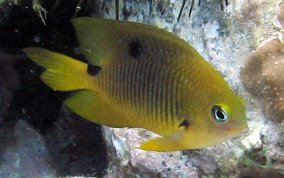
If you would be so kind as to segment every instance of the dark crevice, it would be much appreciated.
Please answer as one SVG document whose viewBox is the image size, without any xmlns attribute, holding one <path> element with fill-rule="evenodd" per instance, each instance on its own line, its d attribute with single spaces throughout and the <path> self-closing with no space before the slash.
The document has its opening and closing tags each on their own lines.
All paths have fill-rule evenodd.
<svg viewBox="0 0 284 178">
<path fill-rule="evenodd" d="M 90 1 L 82 1 L 80 12 L 75 10 L 80 0 L 71 1 L 67 0 L 57 0 L 41 1 L 43 6 L 48 12 L 47 17 L 44 24 L 36 12 L 32 10 L 31 0 L 22 0 L 19 5 L 14 5 L 8 6 L 4 5 L 0 7 L 0 51 L 4 51 L 11 56 L 18 56 L 14 62 L 9 66 L 16 71 L 19 85 L 14 93 L 4 118 L 5 120 L 1 125 L 20 120 L 25 120 L 44 137 L 47 148 L 52 157 L 51 160 L 47 160 L 54 170 L 56 170 L 57 176 L 76 176 L 80 175 L 102 177 L 107 167 L 107 155 L 101 130 L 101 127 L 82 118 L 65 109 L 62 110 L 63 101 L 71 94 L 67 92 L 60 92 L 54 91 L 46 86 L 40 79 L 40 75 L 43 69 L 32 62 L 23 53 L 20 49 L 31 46 L 41 47 L 59 52 L 77 59 L 85 59 L 82 55 L 77 53 L 78 44 L 76 38 L 70 19 L 74 18 L 74 14 L 81 16 L 89 16 L 100 12 L 90 8 Z M 91 74 L 99 72 L 98 68 L 94 69 L 90 69 Z M 65 138 L 76 137 L 70 143 Z M 92 7 L 99 7 L 94 3 Z M 0 73 L 0 80 L 3 73 Z M 0 93 L 0 95 L 5 95 L 5 93 Z M 13 79 L 13 75 L 9 78 Z M 0 58 L 0 61 L 4 58 Z"/>
</svg>

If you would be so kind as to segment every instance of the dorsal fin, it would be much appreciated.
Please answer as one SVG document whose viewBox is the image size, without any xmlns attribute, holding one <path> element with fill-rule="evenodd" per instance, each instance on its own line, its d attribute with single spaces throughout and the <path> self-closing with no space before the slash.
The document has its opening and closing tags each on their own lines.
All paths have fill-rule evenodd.
<svg viewBox="0 0 284 178">
<path fill-rule="evenodd" d="M 159 29 L 149 25 L 131 22 L 101 19 L 90 17 L 80 17 L 82 18 L 73 19 L 72 22 L 75 29 L 80 46 L 81 51 L 88 61 L 89 63 L 100 66 L 105 65 L 109 60 L 116 59 L 123 59 L 126 57 L 139 57 L 140 52 L 145 52 L 144 57 L 148 57 L 146 52 L 155 53 L 156 56 L 159 56 L 159 53 L 164 54 L 166 51 L 169 59 L 171 54 L 175 56 L 171 56 L 175 58 L 177 54 L 180 53 L 182 48 L 188 48 L 191 56 L 198 53 L 184 41 L 172 33 L 168 32 L 165 30 Z"/>
</svg>

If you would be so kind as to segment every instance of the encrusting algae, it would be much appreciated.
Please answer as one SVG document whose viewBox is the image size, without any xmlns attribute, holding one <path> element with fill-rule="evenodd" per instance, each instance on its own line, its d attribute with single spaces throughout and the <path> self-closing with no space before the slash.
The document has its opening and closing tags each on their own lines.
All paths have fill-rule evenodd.
<svg viewBox="0 0 284 178">
<path fill-rule="evenodd" d="M 272 120 L 281 123 L 284 119 L 284 44 L 278 39 L 273 39 L 260 47 L 248 57 L 247 61 L 244 67 L 241 72 L 241 76 L 243 84 L 250 93 L 262 100 L 265 110 Z"/>
<path fill-rule="evenodd" d="M 220 74 L 207 62 L 187 43 L 170 32 L 146 25 L 137 23 L 84 17 L 72 20 L 80 46 L 81 51 L 89 63 L 82 62 L 61 54 L 40 48 L 24 48 L 25 53 L 37 64 L 47 69 L 40 77 L 51 89 L 63 91 L 77 91 L 74 95 L 65 100 L 65 104 L 76 113 L 85 118 L 96 123 L 112 127 L 121 127 L 144 128 L 161 136 L 142 143 L 139 148 L 144 150 L 161 151 L 171 151 L 201 148 L 222 142 L 229 138 L 234 137 L 247 130 L 247 126 L 244 103 L 241 98 L 233 92 Z"/>
</svg>

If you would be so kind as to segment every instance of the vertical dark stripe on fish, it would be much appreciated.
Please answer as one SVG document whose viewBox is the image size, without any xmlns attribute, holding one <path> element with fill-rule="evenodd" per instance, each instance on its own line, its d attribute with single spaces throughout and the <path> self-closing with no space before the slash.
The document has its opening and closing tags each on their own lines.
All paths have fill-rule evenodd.
<svg viewBox="0 0 284 178">
<path fill-rule="evenodd" d="M 142 108 L 141 101 L 139 97 L 140 97 L 141 87 L 142 83 L 141 76 L 141 72 L 143 67 L 143 63 L 140 61 L 135 61 L 136 64 L 134 65 L 137 65 L 136 79 L 135 84 L 135 89 L 134 87 L 135 93 L 134 97 L 135 105 L 137 113 L 141 115 L 142 114 L 141 110 Z"/>
<path fill-rule="evenodd" d="M 176 98 L 173 102 L 173 106 L 171 107 L 175 108 L 172 110 L 175 110 L 176 116 L 177 117 L 179 116 L 180 106 L 181 98 L 180 98 L 182 90 L 181 92 L 180 88 L 181 84 L 180 77 L 181 77 L 180 75 L 180 71 L 176 71 L 175 74 L 175 80 L 174 78 L 175 86 L 174 91 L 173 91 Z M 173 120 L 173 124 L 175 123 L 175 120 Z M 174 125 L 172 125 L 173 126 L 174 128 Z M 180 68 L 179 70 L 181 70 Z"/>
<path fill-rule="evenodd" d="M 126 90 L 124 91 L 126 92 L 125 95 L 126 97 L 125 98 L 128 103 L 127 104 L 131 106 L 131 80 L 133 76 L 132 77 L 133 71 L 133 66 L 129 63 L 127 64 L 126 62 L 125 66 L 127 69 L 123 77 L 123 80 L 125 83 Z"/>
<path fill-rule="evenodd" d="M 107 89 L 108 85 L 108 76 L 107 78 L 109 69 L 109 67 L 105 73 L 104 71 L 104 75 L 103 80 L 104 78 L 103 83 L 104 88 L 106 91 L 108 95 L 108 87 Z"/>
<path fill-rule="evenodd" d="M 108 73 L 107 79 L 108 81 L 107 85 L 108 87 L 109 96 L 113 97 L 113 83 L 112 74 L 113 66 L 110 66 Z"/>
<path fill-rule="evenodd" d="M 156 122 L 151 121 L 153 122 L 151 123 L 155 123 L 155 125 L 157 121 L 158 122 L 159 117 L 159 113 L 157 108 L 156 105 L 158 98 L 157 92 L 158 90 L 157 88 L 158 84 L 157 83 L 158 79 L 157 79 L 158 77 L 157 72 L 158 74 L 157 70 L 158 70 L 156 67 L 155 63 L 153 63 L 153 66 L 150 77 L 150 83 L 152 84 L 149 92 L 150 96 L 149 97 L 149 103 L 152 103 L 151 108 L 149 108 L 151 113 L 153 113 L 154 117 Z"/>
<path fill-rule="evenodd" d="M 151 83 L 152 76 L 155 69 L 154 70 L 154 66 L 152 62 L 148 61 L 146 65 L 147 65 L 145 72 L 144 96 L 146 112 L 150 117 L 149 117 L 147 122 L 149 123 L 150 118 L 155 118 L 155 113 L 153 112 L 152 111 L 153 106 L 152 97 L 153 83 Z"/>
<path fill-rule="evenodd" d="M 137 61 L 131 61 L 132 65 L 132 72 L 128 75 L 131 76 L 130 83 L 130 89 L 131 87 L 130 92 L 131 90 L 130 95 L 131 106 L 136 113 L 137 113 L 137 109 L 135 103 L 135 96 L 136 92 L 135 89 L 135 85 L 137 77 L 137 73 L 138 65 L 135 65 L 135 62 Z"/>
<path fill-rule="evenodd" d="M 114 98 L 117 98 L 119 93 L 118 86 L 117 77 L 116 72 L 117 74 L 117 66 L 116 64 L 113 68 L 112 66 L 112 82 L 113 80 L 112 84 L 113 92 L 112 90 Z"/>
<path fill-rule="evenodd" d="M 182 97 L 186 96 L 182 93 L 187 92 L 183 90 L 185 89 L 181 87 L 183 86 L 182 83 L 183 82 L 184 82 L 183 80 L 182 71 L 179 71 L 179 75 L 178 75 L 176 80 L 177 82 L 177 89 L 176 91 L 177 101 L 176 105 L 177 113 L 180 113 L 181 109 L 183 106 L 183 100 L 184 98 Z"/>
<path fill-rule="evenodd" d="M 122 88 L 120 89 L 121 91 L 121 98 L 124 102 L 125 105 L 128 97 L 127 96 L 128 87 L 127 86 L 127 80 L 126 82 L 124 75 L 125 77 L 128 73 L 129 68 L 127 67 L 126 63 L 121 62 L 121 70 L 119 76 L 120 74 L 120 80 Z"/>
<path fill-rule="evenodd" d="M 168 79 L 167 88 L 168 88 L 167 105 L 167 110 L 169 111 L 168 120 L 168 124 L 171 126 L 173 122 L 173 120 L 175 117 L 174 113 L 175 113 L 173 105 L 175 100 L 175 96 L 173 91 L 175 90 L 174 79 L 175 81 L 175 75 L 176 71 L 175 70 L 171 70 L 167 73 L 169 74 Z"/>
<path fill-rule="evenodd" d="M 146 102 L 144 97 L 145 85 L 146 85 L 145 82 L 145 76 L 146 76 L 145 72 L 147 65 L 147 60 L 141 60 L 140 66 L 141 65 L 140 77 L 139 94 L 139 98 L 138 96 L 140 105 L 140 111 L 143 115 L 144 117 L 145 115 L 146 114 L 147 114 L 146 108 L 144 103 Z"/>
<path fill-rule="evenodd" d="M 115 87 L 116 89 L 114 90 L 116 90 L 115 94 L 116 92 L 115 97 L 116 95 L 117 105 L 120 107 L 124 107 L 122 106 L 121 95 L 121 89 L 122 89 L 120 80 L 120 76 L 119 71 L 120 73 L 120 66 L 122 65 L 118 64 L 116 66 L 115 64 L 114 75 L 114 79 L 116 87 Z"/>
<path fill-rule="evenodd" d="M 159 120 L 158 121 L 159 125 L 157 126 L 161 127 L 162 119 L 163 116 L 162 115 L 161 108 L 162 110 L 162 86 L 163 88 L 162 83 L 161 76 L 160 71 L 161 73 L 159 66 L 157 66 L 157 71 L 156 76 L 157 74 L 157 79 L 155 83 L 157 87 L 156 90 L 157 99 L 155 105 L 156 103 L 155 107 L 157 111 L 158 115 L 157 119 L 158 118 Z"/>
<path fill-rule="evenodd" d="M 110 83 L 111 87 L 111 97 L 112 95 L 115 99 L 116 95 L 116 91 L 117 92 L 116 88 L 115 73 L 115 68 L 117 67 L 113 66 L 112 66 L 110 71 L 111 85 Z"/>
<path fill-rule="evenodd" d="M 128 97 L 127 93 L 128 89 L 127 84 L 127 78 L 125 77 L 129 72 L 129 65 L 126 65 L 126 63 L 121 63 L 120 66 L 121 64 L 120 74 L 119 72 L 121 85 L 120 91 L 121 89 L 121 100 L 123 103 L 124 109 L 127 105 L 128 107 Z"/>
<path fill-rule="evenodd" d="M 107 94 L 109 95 L 110 94 L 109 87 L 110 82 L 111 82 L 109 78 L 110 68 L 110 66 L 107 71 L 106 73 L 105 71 L 105 78 L 104 76 L 105 84 L 105 89 Z"/>
<path fill-rule="evenodd" d="M 138 61 L 134 61 L 135 64 L 133 66 L 135 70 L 133 71 L 135 72 L 131 74 L 133 75 L 132 82 L 132 97 L 131 95 L 132 99 L 131 97 L 132 103 L 132 105 L 136 113 L 138 113 L 138 110 L 137 105 L 138 101 L 136 100 L 137 92 L 137 86 L 139 81 L 138 80 L 139 67 L 141 67 L 135 63 Z"/>
<path fill-rule="evenodd" d="M 160 86 L 161 88 L 161 99 L 160 97 L 161 106 L 160 110 L 161 114 L 161 122 L 163 127 L 163 129 L 166 124 L 168 120 L 168 119 L 167 115 L 168 117 L 167 102 L 167 84 L 168 80 L 165 74 L 166 74 L 166 69 L 162 66 L 161 66 L 160 70 L 161 80 L 162 78 Z"/>
</svg>

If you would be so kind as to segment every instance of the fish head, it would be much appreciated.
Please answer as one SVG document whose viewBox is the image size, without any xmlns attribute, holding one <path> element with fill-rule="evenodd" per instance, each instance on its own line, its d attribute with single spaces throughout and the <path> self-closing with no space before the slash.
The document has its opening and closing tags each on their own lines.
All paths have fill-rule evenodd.
<svg viewBox="0 0 284 178">
<path fill-rule="evenodd" d="M 228 97 L 224 100 L 218 101 L 211 105 L 211 110 L 206 112 L 210 112 L 210 115 L 207 115 L 210 121 L 208 125 L 208 129 L 212 130 L 214 135 L 217 137 L 223 137 L 225 141 L 225 139 L 235 137 L 241 135 L 247 131 L 248 129 L 246 116 L 245 111 L 245 106 L 243 101 L 242 98 L 234 94 L 232 97 Z"/>
<path fill-rule="evenodd" d="M 224 95 L 217 98 L 212 97 L 208 102 L 204 102 L 193 110 L 190 111 L 191 115 L 190 124 L 184 131 L 182 139 L 180 141 L 189 148 L 193 149 L 197 149 L 206 147 L 220 143 L 224 142 L 228 139 L 242 135 L 247 132 L 248 128 L 246 118 L 245 110 L 245 106 L 242 98 L 238 96 L 232 92 L 228 95 Z"/>
</svg>

